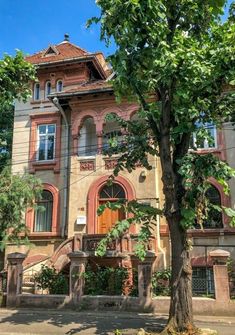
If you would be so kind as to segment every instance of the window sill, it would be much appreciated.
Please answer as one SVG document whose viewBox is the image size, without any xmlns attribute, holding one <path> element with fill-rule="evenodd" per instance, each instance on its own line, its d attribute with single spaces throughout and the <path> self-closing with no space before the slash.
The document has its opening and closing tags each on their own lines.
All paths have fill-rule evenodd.
<svg viewBox="0 0 235 335">
<path fill-rule="evenodd" d="M 31 238 L 39 238 L 48 239 L 54 237 L 52 238 L 56 237 L 60 238 L 61 236 L 59 232 L 32 232 L 28 234 L 28 237 Z"/>
<path fill-rule="evenodd" d="M 79 161 L 92 160 L 96 159 L 96 155 L 92 156 L 77 156 L 77 160 Z"/>
<path fill-rule="evenodd" d="M 50 103 L 48 102 L 53 103 L 48 99 L 41 99 L 39 100 L 31 100 L 31 102 L 29 102 L 33 105 L 35 105 L 43 103 Z"/>
<path fill-rule="evenodd" d="M 58 163 L 57 160 L 52 160 L 54 161 L 40 161 L 32 162 L 31 166 L 30 173 L 35 173 L 35 171 L 46 170 L 54 170 L 55 173 L 59 173 L 60 171 L 58 167 Z"/>
</svg>

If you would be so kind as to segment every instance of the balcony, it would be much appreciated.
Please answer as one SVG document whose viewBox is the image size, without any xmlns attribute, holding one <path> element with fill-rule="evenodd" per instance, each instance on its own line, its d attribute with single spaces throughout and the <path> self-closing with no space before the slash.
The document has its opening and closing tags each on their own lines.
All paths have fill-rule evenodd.
<svg viewBox="0 0 235 335">
<path fill-rule="evenodd" d="M 115 239 L 108 243 L 107 248 L 107 256 L 116 257 L 122 254 L 134 254 L 135 246 L 138 239 L 138 235 L 129 234 L 125 234 L 123 237 Z M 99 234 L 87 234 L 83 235 L 77 234 L 75 237 L 76 242 L 74 246 L 75 251 L 80 250 L 86 252 L 91 255 L 95 255 L 95 250 L 97 249 L 98 243 L 107 235 Z M 153 236 L 149 241 L 147 246 L 147 250 L 157 252 L 157 247 L 156 240 Z"/>
</svg>

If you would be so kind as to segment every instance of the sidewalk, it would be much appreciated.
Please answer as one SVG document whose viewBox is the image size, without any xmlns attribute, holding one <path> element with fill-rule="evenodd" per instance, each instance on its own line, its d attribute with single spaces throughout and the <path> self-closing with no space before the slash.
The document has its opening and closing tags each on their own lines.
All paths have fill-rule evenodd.
<svg viewBox="0 0 235 335">
<path fill-rule="evenodd" d="M 165 324 L 167 320 L 167 316 L 158 314 L 129 313 L 117 312 L 80 312 L 64 310 L 47 310 L 25 309 L 14 310 L 4 309 L 0 309 L 0 335 L 53 335 L 77 335 L 113 335 L 116 328 L 119 329 L 126 335 L 135 335 L 140 328 L 160 330 Z M 235 317 L 194 316 L 196 325 L 202 328 L 211 328 L 217 330 L 222 335 L 235 335 Z"/>
</svg>

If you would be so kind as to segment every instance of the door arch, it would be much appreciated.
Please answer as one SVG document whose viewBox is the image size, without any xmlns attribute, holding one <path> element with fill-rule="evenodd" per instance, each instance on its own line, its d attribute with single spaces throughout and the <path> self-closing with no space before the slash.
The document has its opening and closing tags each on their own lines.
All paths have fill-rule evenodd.
<svg viewBox="0 0 235 335">
<path fill-rule="evenodd" d="M 98 222 L 99 218 L 97 214 L 97 210 L 100 201 L 105 200 L 105 198 L 100 198 L 100 195 L 102 190 L 107 183 L 109 176 L 104 176 L 93 182 L 93 183 L 90 188 L 88 193 L 87 204 L 87 233 L 90 234 L 98 234 L 99 229 L 98 228 Z M 133 186 L 124 178 L 120 176 L 119 176 L 115 178 L 115 182 L 114 183 L 120 186 L 123 190 L 125 194 L 125 198 L 129 201 L 135 199 L 135 194 Z M 131 226 L 130 231 L 131 233 L 135 233 L 135 228 Z M 118 196 L 118 194 L 113 194 L 114 196 Z M 107 200 L 112 198 L 106 198 L 106 202 Z"/>
</svg>

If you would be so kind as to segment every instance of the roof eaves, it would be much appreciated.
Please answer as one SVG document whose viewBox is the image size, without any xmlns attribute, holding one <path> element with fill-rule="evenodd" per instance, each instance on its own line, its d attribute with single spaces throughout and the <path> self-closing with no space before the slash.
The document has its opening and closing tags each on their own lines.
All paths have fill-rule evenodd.
<svg viewBox="0 0 235 335">
<path fill-rule="evenodd" d="M 52 61 L 37 63 L 33 64 L 39 67 L 48 66 L 58 65 L 66 63 L 73 62 L 78 61 L 76 60 L 82 61 L 82 62 L 91 60 L 95 58 L 93 55 L 83 55 L 85 56 L 81 56 L 69 58 L 55 61 L 54 60 Z"/>
<path fill-rule="evenodd" d="M 89 94 L 102 93 L 109 92 L 113 92 L 113 88 L 111 87 L 108 87 L 104 88 L 98 88 L 85 90 L 81 91 L 73 92 L 67 92 L 53 93 L 48 96 L 49 99 L 53 99 L 55 97 L 59 98 L 68 97 L 80 96 Z"/>
</svg>

